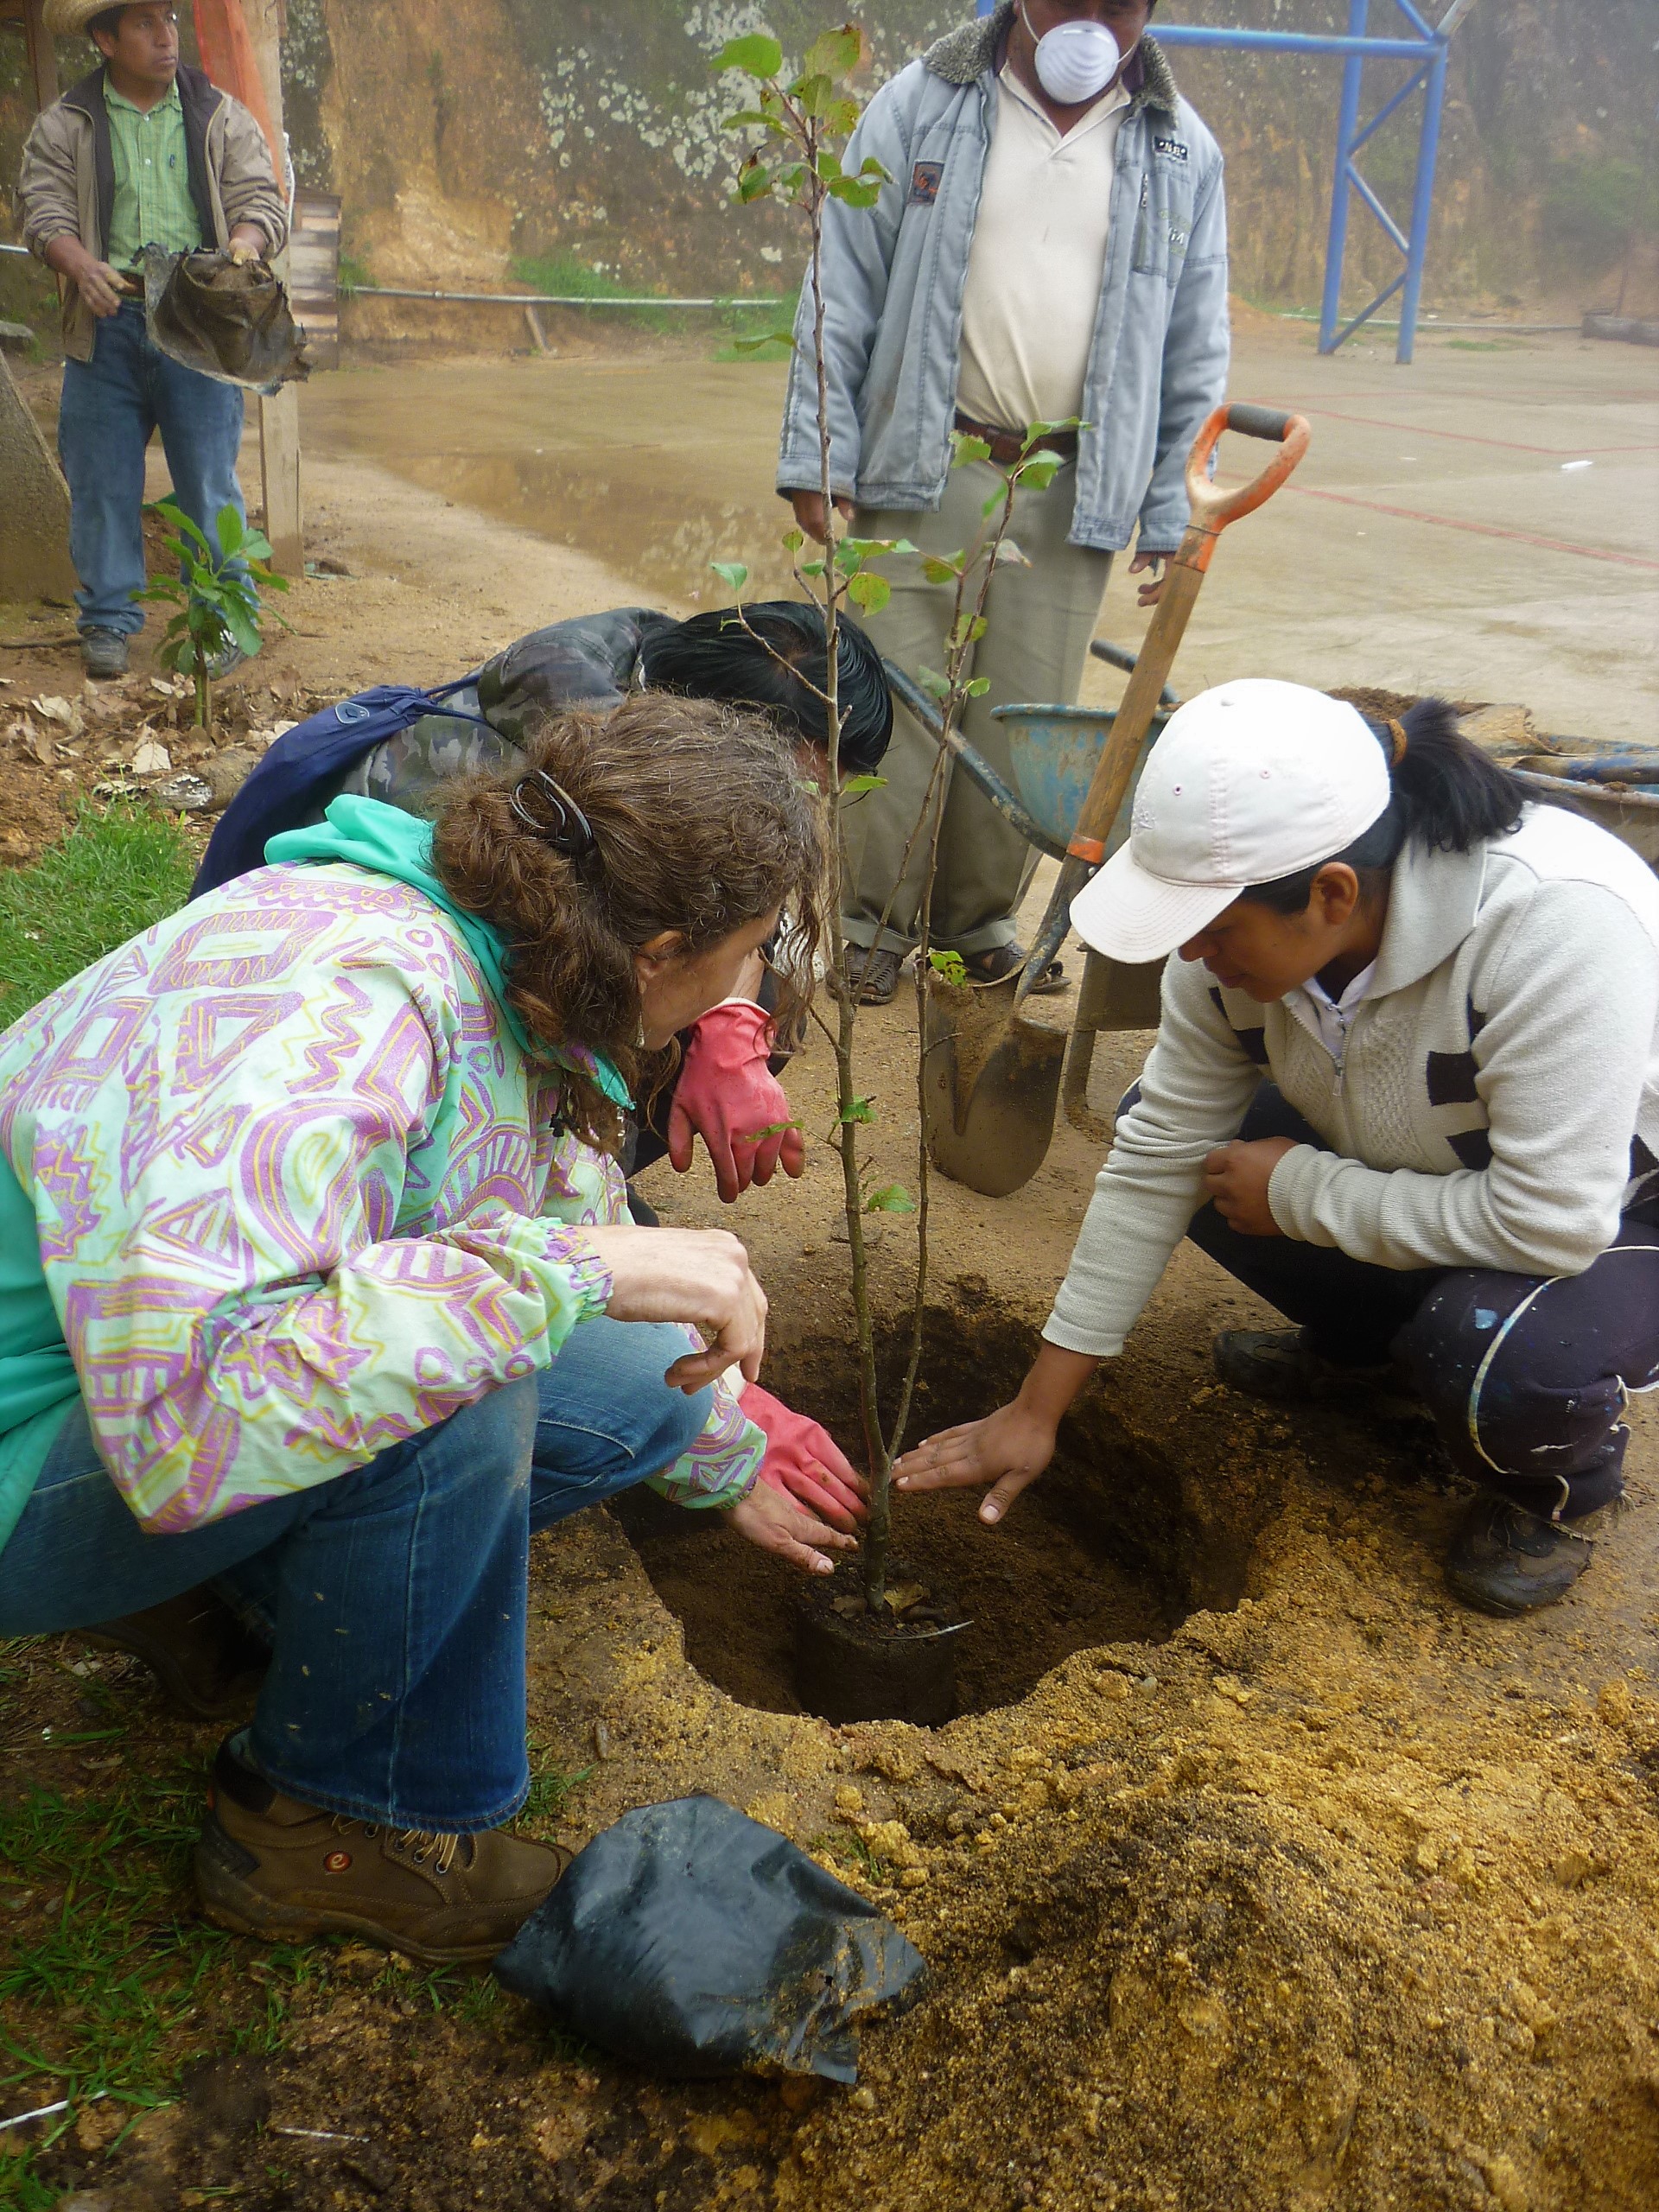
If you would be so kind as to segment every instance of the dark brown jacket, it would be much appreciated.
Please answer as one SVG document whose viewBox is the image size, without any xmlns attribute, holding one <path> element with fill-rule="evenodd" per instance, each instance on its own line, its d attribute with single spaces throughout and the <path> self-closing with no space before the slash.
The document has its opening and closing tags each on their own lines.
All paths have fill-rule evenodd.
<svg viewBox="0 0 1659 2212">
<path fill-rule="evenodd" d="M 24 149 L 19 181 L 25 244 L 41 258 L 51 238 L 72 234 L 99 258 L 104 259 L 113 207 L 114 166 L 101 66 L 38 116 Z M 186 129 L 190 189 L 201 222 L 203 239 L 224 247 L 237 224 L 256 223 L 265 234 L 269 256 L 280 251 L 289 233 L 286 200 L 273 178 L 270 151 L 263 132 L 250 111 L 219 88 L 200 71 L 181 65 L 177 79 Z M 96 321 L 74 284 L 62 283 L 62 343 L 70 359 L 91 359 Z"/>
</svg>

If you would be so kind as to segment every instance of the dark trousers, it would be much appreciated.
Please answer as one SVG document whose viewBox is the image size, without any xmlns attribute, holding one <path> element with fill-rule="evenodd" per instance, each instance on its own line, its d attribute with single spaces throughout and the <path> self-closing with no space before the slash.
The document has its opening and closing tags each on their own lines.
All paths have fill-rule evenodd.
<svg viewBox="0 0 1659 2212">
<path fill-rule="evenodd" d="M 1628 1431 L 1621 1424 L 1629 1393 L 1659 1387 L 1659 1206 L 1650 1201 L 1624 1217 L 1616 1242 L 1580 1274 L 1550 1278 L 1482 1269 L 1393 1270 L 1295 1240 L 1240 1235 L 1206 1203 L 1189 1223 L 1190 1239 L 1258 1295 L 1305 1329 L 1313 1351 L 1339 1365 L 1396 1364 L 1431 1409 L 1448 1452 L 1462 1473 L 1545 1516 L 1571 1521 L 1618 1497 Z M 1239 1134 L 1243 1141 L 1280 1135 L 1328 1149 L 1270 1083 L 1262 1083 Z"/>
</svg>

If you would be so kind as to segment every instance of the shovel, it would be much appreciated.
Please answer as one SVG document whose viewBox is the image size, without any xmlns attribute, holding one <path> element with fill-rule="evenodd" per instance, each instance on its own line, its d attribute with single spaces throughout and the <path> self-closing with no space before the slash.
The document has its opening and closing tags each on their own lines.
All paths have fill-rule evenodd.
<svg viewBox="0 0 1659 2212">
<path fill-rule="evenodd" d="M 986 1196 L 1002 1197 L 1023 1186 L 1043 1163 L 1052 1136 L 1069 1033 L 1025 1018 L 1023 1005 L 1065 939 L 1071 901 L 1104 858 L 1106 841 L 1126 795 L 1139 753 L 1220 535 L 1229 524 L 1264 504 L 1294 471 L 1306 448 L 1311 431 L 1303 416 L 1236 403 L 1215 409 L 1198 432 L 1185 467 L 1192 518 L 1166 575 L 1156 610 L 1082 806 L 1042 925 L 1020 975 L 988 986 L 931 984 L 926 1004 L 925 1116 L 929 1156 L 941 1173 Z M 1224 430 L 1274 442 L 1279 448 L 1262 472 L 1242 488 L 1223 492 L 1211 480 L 1210 466 Z"/>
</svg>

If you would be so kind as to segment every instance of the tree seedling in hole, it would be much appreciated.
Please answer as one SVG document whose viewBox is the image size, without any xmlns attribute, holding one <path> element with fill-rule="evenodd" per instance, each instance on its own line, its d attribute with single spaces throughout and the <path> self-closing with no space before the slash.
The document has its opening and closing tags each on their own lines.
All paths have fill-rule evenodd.
<svg viewBox="0 0 1659 2212">
<path fill-rule="evenodd" d="M 873 1615 L 884 1611 L 891 1552 L 891 1474 L 908 1425 L 920 1363 L 928 1279 L 930 1164 L 926 1150 L 924 1045 L 928 996 L 936 982 L 963 988 L 971 980 L 960 954 L 931 946 L 931 904 L 951 754 L 943 741 L 874 941 L 880 944 L 919 843 L 925 855 L 915 971 L 918 1007 L 916 1078 L 918 1128 L 916 1196 L 898 1182 L 874 1187 L 871 1166 L 859 1156 L 859 1129 L 875 1122 L 874 1099 L 856 1088 L 857 1004 L 841 932 L 843 809 L 886 784 L 881 775 L 841 775 L 838 622 L 848 603 L 868 618 L 886 607 L 893 588 L 876 563 L 916 556 L 926 582 L 954 594 L 943 671 L 919 670 L 917 679 L 938 702 L 944 734 L 953 732 L 968 702 L 988 690 L 988 680 L 972 674 L 975 649 L 987 630 L 986 602 L 997 567 L 1026 560 L 1009 534 L 1018 493 L 1046 490 L 1063 462 L 1041 440 L 1076 423 L 1031 424 L 1018 459 L 982 505 L 981 529 L 973 543 L 949 555 L 921 554 L 909 540 L 860 538 L 839 529 L 829 421 L 823 248 L 830 203 L 869 212 L 892 176 L 873 156 L 849 168 L 843 159 L 861 109 L 848 84 L 867 56 L 863 34 L 851 23 L 824 33 L 808 48 L 798 73 L 785 76 L 781 43 L 765 31 L 731 39 L 711 64 L 716 72 L 742 72 L 756 87 L 752 103 L 724 119 L 724 128 L 754 138 L 736 172 L 736 201 L 778 200 L 800 213 L 809 240 L 806 292 L 796 327 L 738 342 L 740 351 L 779 342 L 808 359 L 817 397 L 819 486 L 826 531 L 822 554 L 807 558 L 804 533 L 791 527 L 782 538 L 798 585 L 824 613 L 828 672 L 823 698 L 829 742 L 832 815 L 829 911 L 836 922 L 827 969 L 836 1017 L 833 1028 L 814 1012 L 835 1052 L 838 1108 L 829 1141 L 841 1160 L 856 1345 L 858 1395 L 871 1487 L 871 1512 L 862 1548 L 865 1603 Z M 867 1214 L 914 1213 L 918 1236 L 905 1374 L 890 1424 L 884 1421 L 880 1399 L 865 1224 Z M 952 467 L 991 460 L 985 440 L 952 433 Z M 741 602 L 749 575 L 745 563 L 710 564 Z"/>
<path fill-rule="evenodd" d="M 234 646 L 250 659 L 260 651 L 261 588 L 286 592 L 289 582 L 268 566 L 272 550 L 264 533 L 247 528 L 234 505 L 226 505 L 216 517 L 217 553 L 203 531 L 170 499 L 149 508 L 167 526 L 166 549 L 178 564 L 180 573 L 161 577 L 134 594 L 136 600 L 164 602 L 175 607 L 157 653 L 161 663 L 194 683 L 196 725 L 206 729 L 212 722 L 212 682 L 214 664 Z"/>
</svg>

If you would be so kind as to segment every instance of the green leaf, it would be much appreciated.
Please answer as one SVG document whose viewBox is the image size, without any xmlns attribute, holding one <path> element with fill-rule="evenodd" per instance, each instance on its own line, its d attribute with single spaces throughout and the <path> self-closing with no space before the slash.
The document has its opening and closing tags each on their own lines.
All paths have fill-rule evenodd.
<svg viewBox="0 0 1659 2212">
<path fill-rule="evenodd" d="M 741 595 L 748 579 L 749 571 L 746 563 L 734 562 L 717 562 L 709 563 L 711 569 L 736 594 Z"/>
<path fill-rule="evenodd" d="M 968 970 L 962 955 L 955 950 L 932 950 L 928 955 L 929 963 L 934 972 L 945 982 L 957 987 L 965 986 L 969 980 Z"/>
<path fill-rule="evenodd" d="M 990 689 L 990 680 L 986 677 L 975 677 L 968 682 L 963 687 L 965 696 L 972 697 L 983 696 Z"/>
<path fill-rule="evenodd" d="M 855 1123 L 872 1124 L 875 1121 L 874 1099 L 873 1095 L 855 1097 L 837 1115 L 837 1123 L 841 1126 Z"/>
<path fill-rule="evenodd" d="M 870 1193 L 864 1200 L 864 1211 L 870 1212 L 904 1213 L 916 1211 L 915 1203 L 903 1185 L 891 1184 Z"/>
<path fill-rule="evenodd" d="M 942 585 L 955 582 L 961 576 L 963 556 L 958 554 L 953 556 L 923 555 L 921 563 L 924 577 L 931 584 Z"/>
<path fill-rule="evenodd" d="M 804 73 L 791 86 L 791 92 L 804 114 L 810 118 L 820 119 L 836 99 L 836 86 L 830 79 L 821 73 Z"/>
<path fill-rule="evenodd" d="M 1006 494 L 1001 492 L 988 498 L 982 505 L 982 517 L 988 519 L 999 512 L 1004 505 Z"/>
<path fill-rule="evenodd" d="M 942 701 L 949 697 L 951 687 L 947 678 L 938 671 L 927 667 L 918 667 L 917 678 L 921 688 L 935 698 Z"/>
<path fill-rule="evenodd" d="M 864 178 L 872 178 L 880 182 L 890 182 L 893 181 L 893 174 L 874 154 L 866 156 L 861 163 L 857 175 Z"/>
<path fill-rule="evenodd" d="M 825 573 L 826 563 L 824 559 L 821 556 L 799 565 L 801 575 L 816 578 L 821 576 Z"/>
<path fill-rule="evenodd" d="M 804 72 L 814 74 L 822 74 L 838 81 L 854 73 L 863 56 L 864 42 L 859 29 L 850 22 L 823 33 L 808 49 L 804 60 Z"/>
<path fill-rule="evenodd" d="M 740 353 L 756 352 L 770 345 L 781 344 L 794 349 L 795 342 L 792 332 L 787 328 L 778 328 L 762 334 L 736 339 L 733 342 L 734 351 Z"/>
<path fill-rule="evenodd" d="M 827 195 L 843 204 L 860 209 L 871 209 L 878 203 L 881 188 L 879 183 L 868 183 L 842 175 L 826 185 Z"/>
<path fill-rule="evenodd" d="M 1013 473 L 1015 480 L 1021 489 L 1041 492 L 1049 488 L 1064 463 L 1062 455 L 1043 450 L 1019 463 Z"/>
<path fill-rule="evenodd" d="M 841 161 L 833 151 L 826 148 L 818 152 L 815 165 L 817 173 L 820 179 L 827 182 L 840 177 L 842 173 Z"/>
<path fill-rule="evenodd" d="M 782 66 L 782 49 L 779 41 L 766 34 L 753 34 L 731 39 L 709 65 L 715 73 L 738 69 L 762 80 L 776 78 Z"/>
<path fill-rule="evenodd" d="M 843 798 L 857 796 L 885 786 L 888 779 L 882 776 L 872 773 L 861 773 L 844 779 L 840 785 L 840 793 Z"/>
<path fill-rule="evenodd" d="M 954 431 L 950 434 L 953 451 L 952 466 L 957 467 L 977 461 L 989 461 L 992 448 L 988 441 L 974 434 Z"/>
<path fill-rule="evenodd" d="M 746 1133 L 736 1133 L 736 1141 L 741 1143 L 755 1144 L 774 1136 L 779 1136 L 791 1130 L 801 1128 L 804 1125 L 798 1118 L 774 1122 L 755 1131 Z"/>
<path fill-rule="evenodd" d="M 798 551 L 805 543 L 804 533 L 798 528 L 791 528 L 783 534 L 781 542 L 785 550 L 792 554 Z"/>
<path fill-rule="evenodd" d="M 749 108 L 737 111 L 721 119 L 721 129 L 730 130 L 755 127 L 764 127 L 775 131 L 780 127 L 763 109 Z"/>
<path fill-rule="evenodd" d="M 771 174 L 760 161 L 758 156 L 751 156 L 740 169 L 737 180 L 736 195 L 741 204 L 747 204 L 766 194 L 772 188 Z"/>
<path fill-rule="evenodd" d="M 848 587 L 848 594 L 867 615 L 873 616 L 880 613 L 890 600 L 892 588 L 887 580 L 878 574 L 866 571 L 852 576 Z"/>
<path fill-rule="evenodd" d="M 241 607 L 227 607 L 224 611 L 225 624 L 242 652 L 251 659 L 259 652 L 262 641 L 258 629 Z"/>
<path fill-rule="evenodd" d="M 219 510 L 216 518 L 216 531 L 221 550 L 226 557 L 233 556 L 242 550 L 246 533 L 243 518 L 233 505 L 228 503 Z"/>
<path fill-rule="evenodd" d="M 262 532 L 256 529 L 245 531 L 241 543 L 241 551 L 253 562 L 270 562 L 274 550 L 269 541 Z"/>
</svg>

